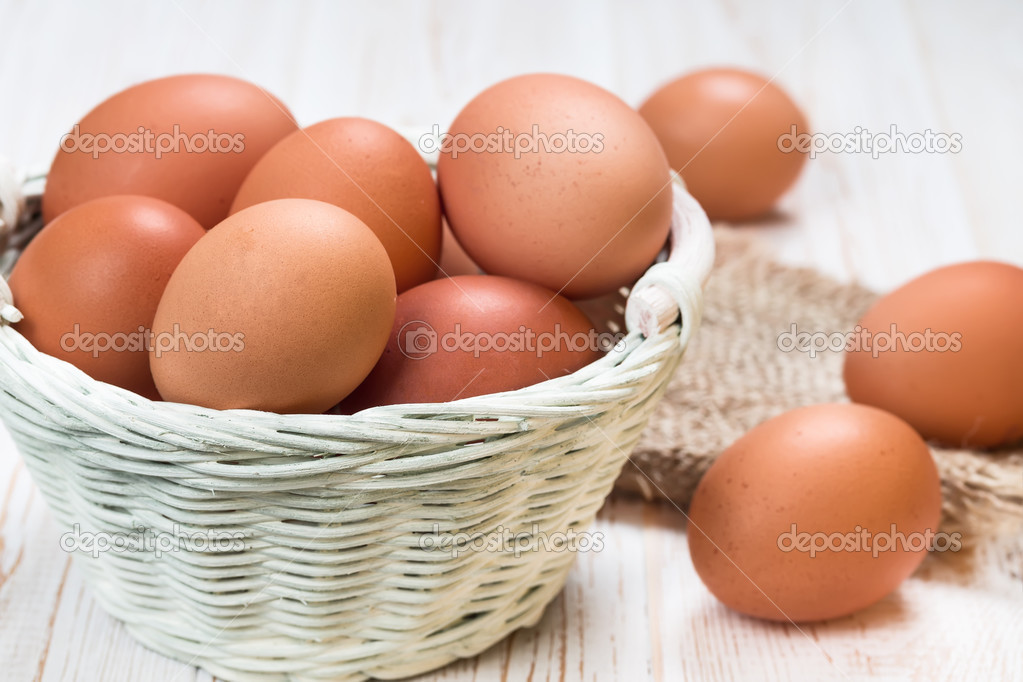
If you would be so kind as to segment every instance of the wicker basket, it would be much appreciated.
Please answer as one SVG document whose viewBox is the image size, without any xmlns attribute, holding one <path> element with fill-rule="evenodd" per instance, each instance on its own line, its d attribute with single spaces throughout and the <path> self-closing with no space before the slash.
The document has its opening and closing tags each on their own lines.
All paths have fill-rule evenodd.
<svg viewBox="0 0 1023 682">
<path fill-rule="evenodd" d="M 447 403 L 377 407 L 352 416 L 286 415 L 155 402 L 90 378 L 67 363 L 36 351 L 9 323 L 21 318 L 0 278 L 0 398 L 2 417 L 62 529 L 76 534 L 76 560 L 99 603 L 149 648 L 231 680 L 348 680 L 407 677 L 479 653 L 518 628 L 534 624 L 562 587 L 575 554 L 551 544 L 586 530 L 605 499 L 700 321 L 703 286 L 713 259 L 710 224 L 696 202 L 676 184 L 671 256 L 650 268 L 629 296 L 626 318 L 632 331 L 617 349 L 579 372 L 524 389 Z M 3 265 L 8 268 L 38 226 L 38 190 L 11 180 L 0 176 L 0 217 L 10 226 Z M 474 539 L 509 536 L 522 551 L 478 550 Z M 83 550 L 82 538 L 107 538 L 116 548 L 102 553 Z M 474 544 L 455 552 L 445 541 L 471 538 Z M 141 539 L 149 546 L 116 549 L 118 542 Z M 183 548 L 166 552 L 168 537 Z"/>
</svg>

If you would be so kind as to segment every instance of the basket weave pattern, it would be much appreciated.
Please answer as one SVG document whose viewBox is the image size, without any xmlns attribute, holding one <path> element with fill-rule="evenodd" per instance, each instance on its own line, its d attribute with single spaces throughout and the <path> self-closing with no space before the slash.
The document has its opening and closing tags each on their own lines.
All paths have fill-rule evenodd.
<svg viewBox="0 0 1023 682">
<path fill-rule="evenodd" d="M 351 416 L 274 414 L 153 402 L 90 378 L 69 364 L 38 352 L 9 324 L 0 325 L 0 403 L 3 419 L 62 529 L 114 534 L 232 535 L 244 538 L 241 551 L 132 551 L 74 555 L 97 600 L 145 645 L 230 680 L 395 678 L 420 673 L 484 650 L 517 628 L 534 624 L 563 585 L 575 553 L 541 545 L 533 551 L 444 551 L 430 541 L 442 534 L 564 534 L 585 532 L 606 497 L 680 360 L 701 315 L 702 285 L 714 256 L 709 224 L 684 190 L 676 186 L 672 257 L 652 267 L 633 290 L 627 314 L 633 331 L 615 351 L 578 372 L 517 391 L 442 404 L 385 406 Z M 0 302 L 7 323 L 19 316 L 1 279 Z M 23 217 L 13 235 L 37 228 Z"/>
</svg>

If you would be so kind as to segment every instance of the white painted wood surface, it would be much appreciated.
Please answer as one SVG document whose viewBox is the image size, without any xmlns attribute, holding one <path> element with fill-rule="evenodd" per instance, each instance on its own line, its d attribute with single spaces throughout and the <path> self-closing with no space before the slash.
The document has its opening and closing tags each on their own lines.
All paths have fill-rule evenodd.
<svg viewBox="0 0 1023 682">
<path fill-rule="evenodd" d="M 283 98 L 304 124 L 339 115 L 363 115 L 409 131 L 445 126 L 472 95 L 502 77 L 541 69 L 586 77 L 637 105 L 656 85 L 687 69 L 710 64 L 741 64 L 774 76 L 804 105 L 816 130 L 828 133 L 866 129 L 961 133 L 964 149 L 958 154 L 825 155 L 814 160 L 776 216 L 752 227 L 786 259 L 885 289 L 943 262 L 993 256 L 1023 264 L 1020 194 L 1023 150 L 1023 4 L 1012 2 L 744 2 L 315 3 L 309 2 L 77 2 L 0 0 L 0 152 L 24 166 L 48 164 L 60 137 L 78 117 L 104 97 L 133 82 L 174 72 L 217 71 L 255 80 Z M 682 515 L 671 507 L 612 500 L 602 513 L 596 530 L 605 534 L 603 552 L 580 555 L 566 589 L 537 628 L 519 633 L 483 655 L 426 676 L 422 680 L 703 680 L 770 679 L 1023 680 L 1023 547 L 1017 537 L 954 556 L 932 557 L 901 589 L 871 609 L 836 622 L 801 627 L 762 623 L 726 611 L 704 590 L 689 562 Z M 210 680 L 207 674 L 163 658 L 134 643 L 118 624 L 99 610 L 58 544 L 59 534 L 6 433 L 0 432 L 0 678 L 7 680 Z"/>
</svg>

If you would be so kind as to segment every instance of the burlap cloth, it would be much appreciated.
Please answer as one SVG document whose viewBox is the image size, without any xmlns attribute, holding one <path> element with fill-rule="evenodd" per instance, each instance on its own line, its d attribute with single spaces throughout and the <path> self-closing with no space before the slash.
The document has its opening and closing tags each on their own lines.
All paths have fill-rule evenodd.
<svg viewBox="0 0 1023 682">
<path fill-rule="evenodd" d="M 807 352 L 779 350 L 778 337 L 795 323 L 800 331 L 849 332 L 878 295 L 860 286 L 841 284 L 812 270 L 779 265 L 751 235 L 741 229 L 716 228 L 717 262 L 707 289 L 703 324 L 616 486 L 617 491 L 641 495 L 650 500 L 667 499 L 684 509 L 702 474 L 720 452 L 750 428 L 771 417 L 798 406 L 847 400 L 841 375 L 843 353 L 826 351 L 812 358 Z M 963 541 L 980 536 L 1023 531 L 1023 448 L 982 452 L 931 447 L 942 478 L 944 506 L 943 530 L 963 532 Z"/>
</svg>

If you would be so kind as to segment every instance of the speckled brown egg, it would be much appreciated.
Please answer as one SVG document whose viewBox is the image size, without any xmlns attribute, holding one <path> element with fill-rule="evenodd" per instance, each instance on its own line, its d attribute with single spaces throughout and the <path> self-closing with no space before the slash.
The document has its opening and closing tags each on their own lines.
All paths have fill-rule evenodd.
<svg viewBox="0 0 1023 682">
<path fill-rule="evenodd" d="M 882 408 L 905 419 L 925 437 L 952 447 L 989 447 L 1010 444 L 1023 438 L 1023 269 L 1007 263 L 980 261 L 942 267 L 915 279 L 880 299 L 859 322 L 860 331 L 854 338 L 845 356 L 844 379 L 851 400 Z"/>
<path fill-rule="evenodd" d="M 441 250 L 441 213 L 439 197 L 429 167 L 412 145 L 395 131 L 377 122 L 361 118 L 338 118 L 321 122 L 292 134 L 277 144 L 253 168 L 239 190 L 231 209 L 233 213 L 260 202 L 288 197 L 315 199 L 334 204 L 352 213 L 371 228 L 383 244 L 391 260 L 399 292 L 431 279 L 436 272 Z"/>
<path fill-rule="evenodd" d="M 93 198 L 116 194 L 136 194 L 160 198 L 183 209 L 208 229 L 227 216 L 229 207 L 245 176 L 263 154 L 297 127 L 289 111 L 279 100 L 256 85 L 228 76 L 202 74 L 173 76 L 144 82 L 114 95 L 89 112 L 62 141 L 48 174 L 43 203 L 44 218 L 48 222 L 71 207 Z"/>
<path fill-rule="evenodd" d="M 757 217 L 768 212 L 796 180 L 807 157 L 806 151 L 786 143 L 784 136 L 806 134 L 808 129 L 805 117 L 790 97 L 774 83 L 759 75 L 738 69 L 716 68 L 696 71 L 671 82 L 656 91 L 638 110 L 657 135 L 673 169 L 679 171 L 689 190 L 712 219 L 743 220 Z"/>
<path fill-rule="evenodd" d="M 284 413 L 321 413 L 349 394 L 370 372 L 383 350 L 394 319 L 395 284 L 387 253 L 371 230 L 352 214 L 325 202 L 303 199 L 283 199 L 259 204 L 234 214 L 208 232 L 184 258 L 172 276 L 157 311 L 153 327 L 154 347 L 149 357 L 157 387 L 165 400 L 222 409 L 245 408 Z"/>
<path fill-rule="evenodd" d="M 15 327 L 39 350 L 73 364 L 93 378 L 126 389 L 152 399 L 159 399 L 149 368 L 147 331 L 151 328 L 160 298 L 177 264 L 204 233 L 203 227 L 181 209 L 159 200 L 140 196 L 109 196 L 85 202 L 64 213 L 44 228 L 28 245 L 15 267 L 9 281 L 16 305 L 26 317 Z"/>
<path fill-rule="evenodd" d="M 701 580 L 720 601 L 738 612 L 770 620 L 802 622 L 842 617 L 873 604 L 897 588 L 919 566 L 929 547 L 955 548 L 956 539 L 936 540 L 941 508 L 940 479 L 929 449 L 909 425 L 892 415 L 872 407 L 849 404 L 824 404 L 793 410 L 758 425 L 723 452 L 702 478 L 691 502 L 688 540 L 693 564 Z"/>
<path fill-rule="evenodd" d="M 657 138 L 639 115 L 616 96 L 591 83 L 564 75 L 534 74 L 512 78 L 490 87 L 467 104 L 452 124 L 438 159 L 438 179 L 446 216 L 459 243 L 485 272 L 531 281 L 571 298 L 591 298 L 634 282 L 650 264 L 667 239 L 672 199 L 668 164 Z"/>
<path fill-rule="evenodd" d="M 379 405 L 406 403 L 442 402 L 521 388 L 576 371 L 599 357 L 602 350 L 585 315 L 569 301 L 540 286 L 503 277 L 483 275 L 466 275 L 434 280 L 403 293 L 398 298 L 394 324 L 381 359 L 367 379 L 338 409 L 348 413 Z"/>
</svg>

